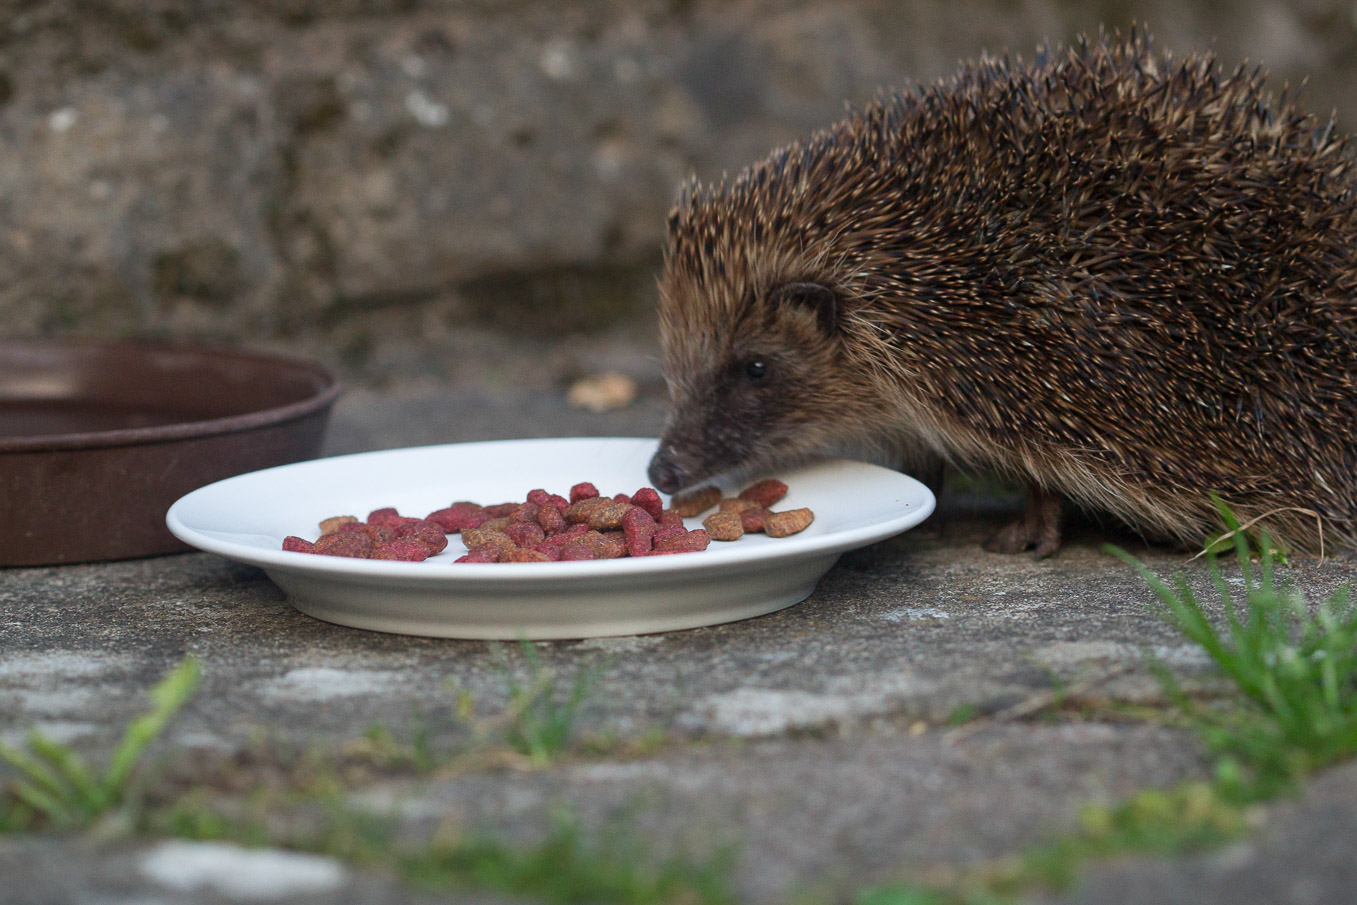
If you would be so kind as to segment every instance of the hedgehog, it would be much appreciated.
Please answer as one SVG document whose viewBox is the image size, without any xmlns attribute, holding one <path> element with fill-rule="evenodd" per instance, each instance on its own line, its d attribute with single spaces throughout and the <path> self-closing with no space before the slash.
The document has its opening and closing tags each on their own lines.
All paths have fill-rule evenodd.
<svg viewBox="0 0 1357 905">
<path fill-rule="evenodd" d="M 1025 512 L 986 541 L 987 550 L 1047 556 L 1060 548 L 1063 516 L 1071 506 L 1115 517 L 1148 538 L 1197 545 L 1220 525 L 1215 495 L 1242 521 L 1260 518 L 1274 540 L 1300 550 L 1357 541 L 1357 186 L 1350 143 L 1333 125 L 1300 110 L 1294 94 L 1269 92 L 1261 68 L 1222 69 L 1211 54 L 1163 54 L 1139 31 L 1039 49 L 1034 59 L 984 57 L 943 80 L 888 95 L 717 184 L 688 183 L 667 218 L 667 248 L 659 285 L 660 336 L 671 406 L 648 476 L 671 493 L 725 475 L 752 474 L 829 453 L 865 456 L 926 470 L 933 463 L 1008 476 L 1029 488 Z"/>
</svg>

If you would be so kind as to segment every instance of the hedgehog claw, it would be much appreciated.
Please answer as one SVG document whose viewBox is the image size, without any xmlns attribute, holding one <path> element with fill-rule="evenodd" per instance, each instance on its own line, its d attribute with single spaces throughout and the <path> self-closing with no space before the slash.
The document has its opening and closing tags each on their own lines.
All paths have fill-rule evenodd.
<svg viewBox="0 0 1357 905">
<path fill-rule="evenodd" d="M 1035 487 L 1030 488 L 1025 511 L 1022 518 L 1007 525 L 989 538 L 984 544 L 984 549 L 990 552 L 1006 554 L 1016 554 L 1033 547 L 1033 559 L 1042 560 L 1058 551 L 1062 541 L 1061 529 L 1062 503 L 1059 496 Z"/>
</svg>

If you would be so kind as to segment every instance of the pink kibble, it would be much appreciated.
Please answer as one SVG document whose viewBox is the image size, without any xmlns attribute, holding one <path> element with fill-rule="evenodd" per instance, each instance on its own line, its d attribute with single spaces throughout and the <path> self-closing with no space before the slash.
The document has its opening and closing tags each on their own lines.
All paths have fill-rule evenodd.
<svg viewBox="0 0 1357 905">
<path fill-rule="evenodd" d="M 297 536 L 286 536 L 281 547 L 284 551 L 305 553 L 314 553 L 314 547 L 313 543 Z"/>
<path fill-rule="evenodd" d="M 367 524 L 396 528 L 418 520 L 401 516 L 395 508 L 386 507 L 372 511 L 367 518 Z"/>
<path fill-rule="evenodd" d="M 631 495 L 631 502 L 647 511 L 654 520 L 658 521 L 663 510 L 663 502 L 657 491 L 651 487 L 647 486 L 639 489 Z"/>
<path fill-rule="evenodd" d="M 589 482 L 582 482 L 571 487 L 569 494 L 569 502 L 573 504 L 585 499 L 597 497 L 600 495 L 598 490 L 595 485 Z"/>
<path fill-rule="evenodd" d="M 636 506 L 629 510 L 623 518 L 622 523 L 628 556 L 643 556 L 648 554 L 651 550 L 658 527 L 654 519 L 646 509 Z"/>
<path fill-rule="evenodd" d="M 520 547 L 531 547 L 545 539 L 544 529 L 535 522 L 516 522 L 506 528 L 504 533 Z"/>
</svg>

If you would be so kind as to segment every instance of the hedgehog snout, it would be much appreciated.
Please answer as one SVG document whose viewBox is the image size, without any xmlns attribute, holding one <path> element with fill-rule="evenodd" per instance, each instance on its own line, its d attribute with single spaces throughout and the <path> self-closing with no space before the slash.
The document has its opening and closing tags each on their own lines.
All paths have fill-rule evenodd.
<svg viewBox="0 0 1357 905">
<path fill-rule="evenodd" d="M 661 446 L 652 458 L 648 470 L 648 476 L 651 484 L 659 490 L 666 493 L 672 493 L 684 485 L 684 476 L 683 471 L 674 459 L 672 447 L 666 445 Z"/>
</svg>

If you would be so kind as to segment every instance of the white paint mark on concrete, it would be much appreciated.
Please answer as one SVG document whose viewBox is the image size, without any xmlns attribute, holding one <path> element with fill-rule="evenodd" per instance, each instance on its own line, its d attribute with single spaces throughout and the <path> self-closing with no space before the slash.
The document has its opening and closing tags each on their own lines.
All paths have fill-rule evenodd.
<svg viewBox="0 0 1357 905">
<path fill-rule="evenodd" d="M 58 720 L 50 720 L 37 722 L 31 729 L 58 743 L 66 744 L 78 739 L 95 734 L 98 730 L 97 724 L 89 722 Z M 22 746 L 29 736 L 30 729 L 26 727 L 10 729 L 0 733 L 0 740 L 11 747 Z"/>
<path fill-rule="evenodd" d="M 845 676 L 829 679 L 825 693 L 791 689 L 742 688 L 708 697 L 694 706 L 679 722 L 740 737 L 771 735 L 793 730 L 814 728 L 888 712 L 897 707 L 901 699 L 915 697 L 934 689 L 934 683 L 903 673 L 891 673 L 872 676 Z"/>
<path fill-rule="evenodd" d="M 407 94 L 405 101 L 405 108 L 420 125 L 430 128 L 437 128 L 447 125 L 451 117 L 450 109 L 447 105 L 433 100 L 422 90 L 416 89 Z"/>
<path fill-rule="evenodd" d="M 166 888 L 180 892 L 208 890 L 235 901 L 252 902 L 277 900 L 295 896 L 327 892 L 338 887 L 346 878 L 346 870 L 333 858 L 271 849 L 248 849 L 228 843 L 175 841 L 161 844 L 141 858 L 139 869 L 142 876 Z"/>
<path fill-rule="evenodd" d="M 48 119 L 49 128 L 56 133 L 65 133 L 74 127 L 78 120 L 78 112 L 72 107 L 63 107 L 51 113 Z"/>
<path fill-rule="evenodd" d="M 922 619 L 936 619 L 943 620 L 951 618 L 950 614 L 943 610 L 937 608 L 925 607 L 920 608 L 912 607 L 903 607 L 883 613 L 880 618 L 887 622 L 897 623 Z"/>
<path fill-rule="evenodd" d="M 0 678 L 31 684 L 39 681 L 47 683 L 53 680 L 86 679 L 100 677 L 109 672 L 121 669 L 128 664 L 128 656 L 86 651 L 54 650 L 50 651 L 21 653 L 0 658 Z"/>
<path fill-rule="evenodd" d="M 578 71 L 578 64 L 573 44 L 569 40 L 559 39 L 552 39 L 546 43 L 541 52 L 539 59 L 539 65 L 542 71 L 551 79 L 559 81 L 574 77 Z"/>
<path fill-rule="evenodd" d="M 16 693 L 22 711 L 28 716 L 64 717 L 69 716 L 88 716 L 91 711 L 100 710 L 104 701 L 104 696 L 88 688 L 67 687 L 56 689 L 28 690 L 20 689 Z"/>
<path fill-rule="evenodd" d="M 662 635 L 644 635 L 640 636 L 626 636 L 606 638 L 587 639 L 578 643 L 575 649 L 588 650 L 597 650 L 618 653 L 630 653 L 650 649 L 663 643 L 666 637 Z"/>
<path fill-rule="evenodd" d="M 400 673 L 388 670 L 356 669 L 342 669 L 322 667 L 307 667 L 294 669 L 264 684 L 260 692 L 266 698 L 282 701 L 320 701 L 383 693 L 400 684 L 403 678 Z"/>
</svg>

